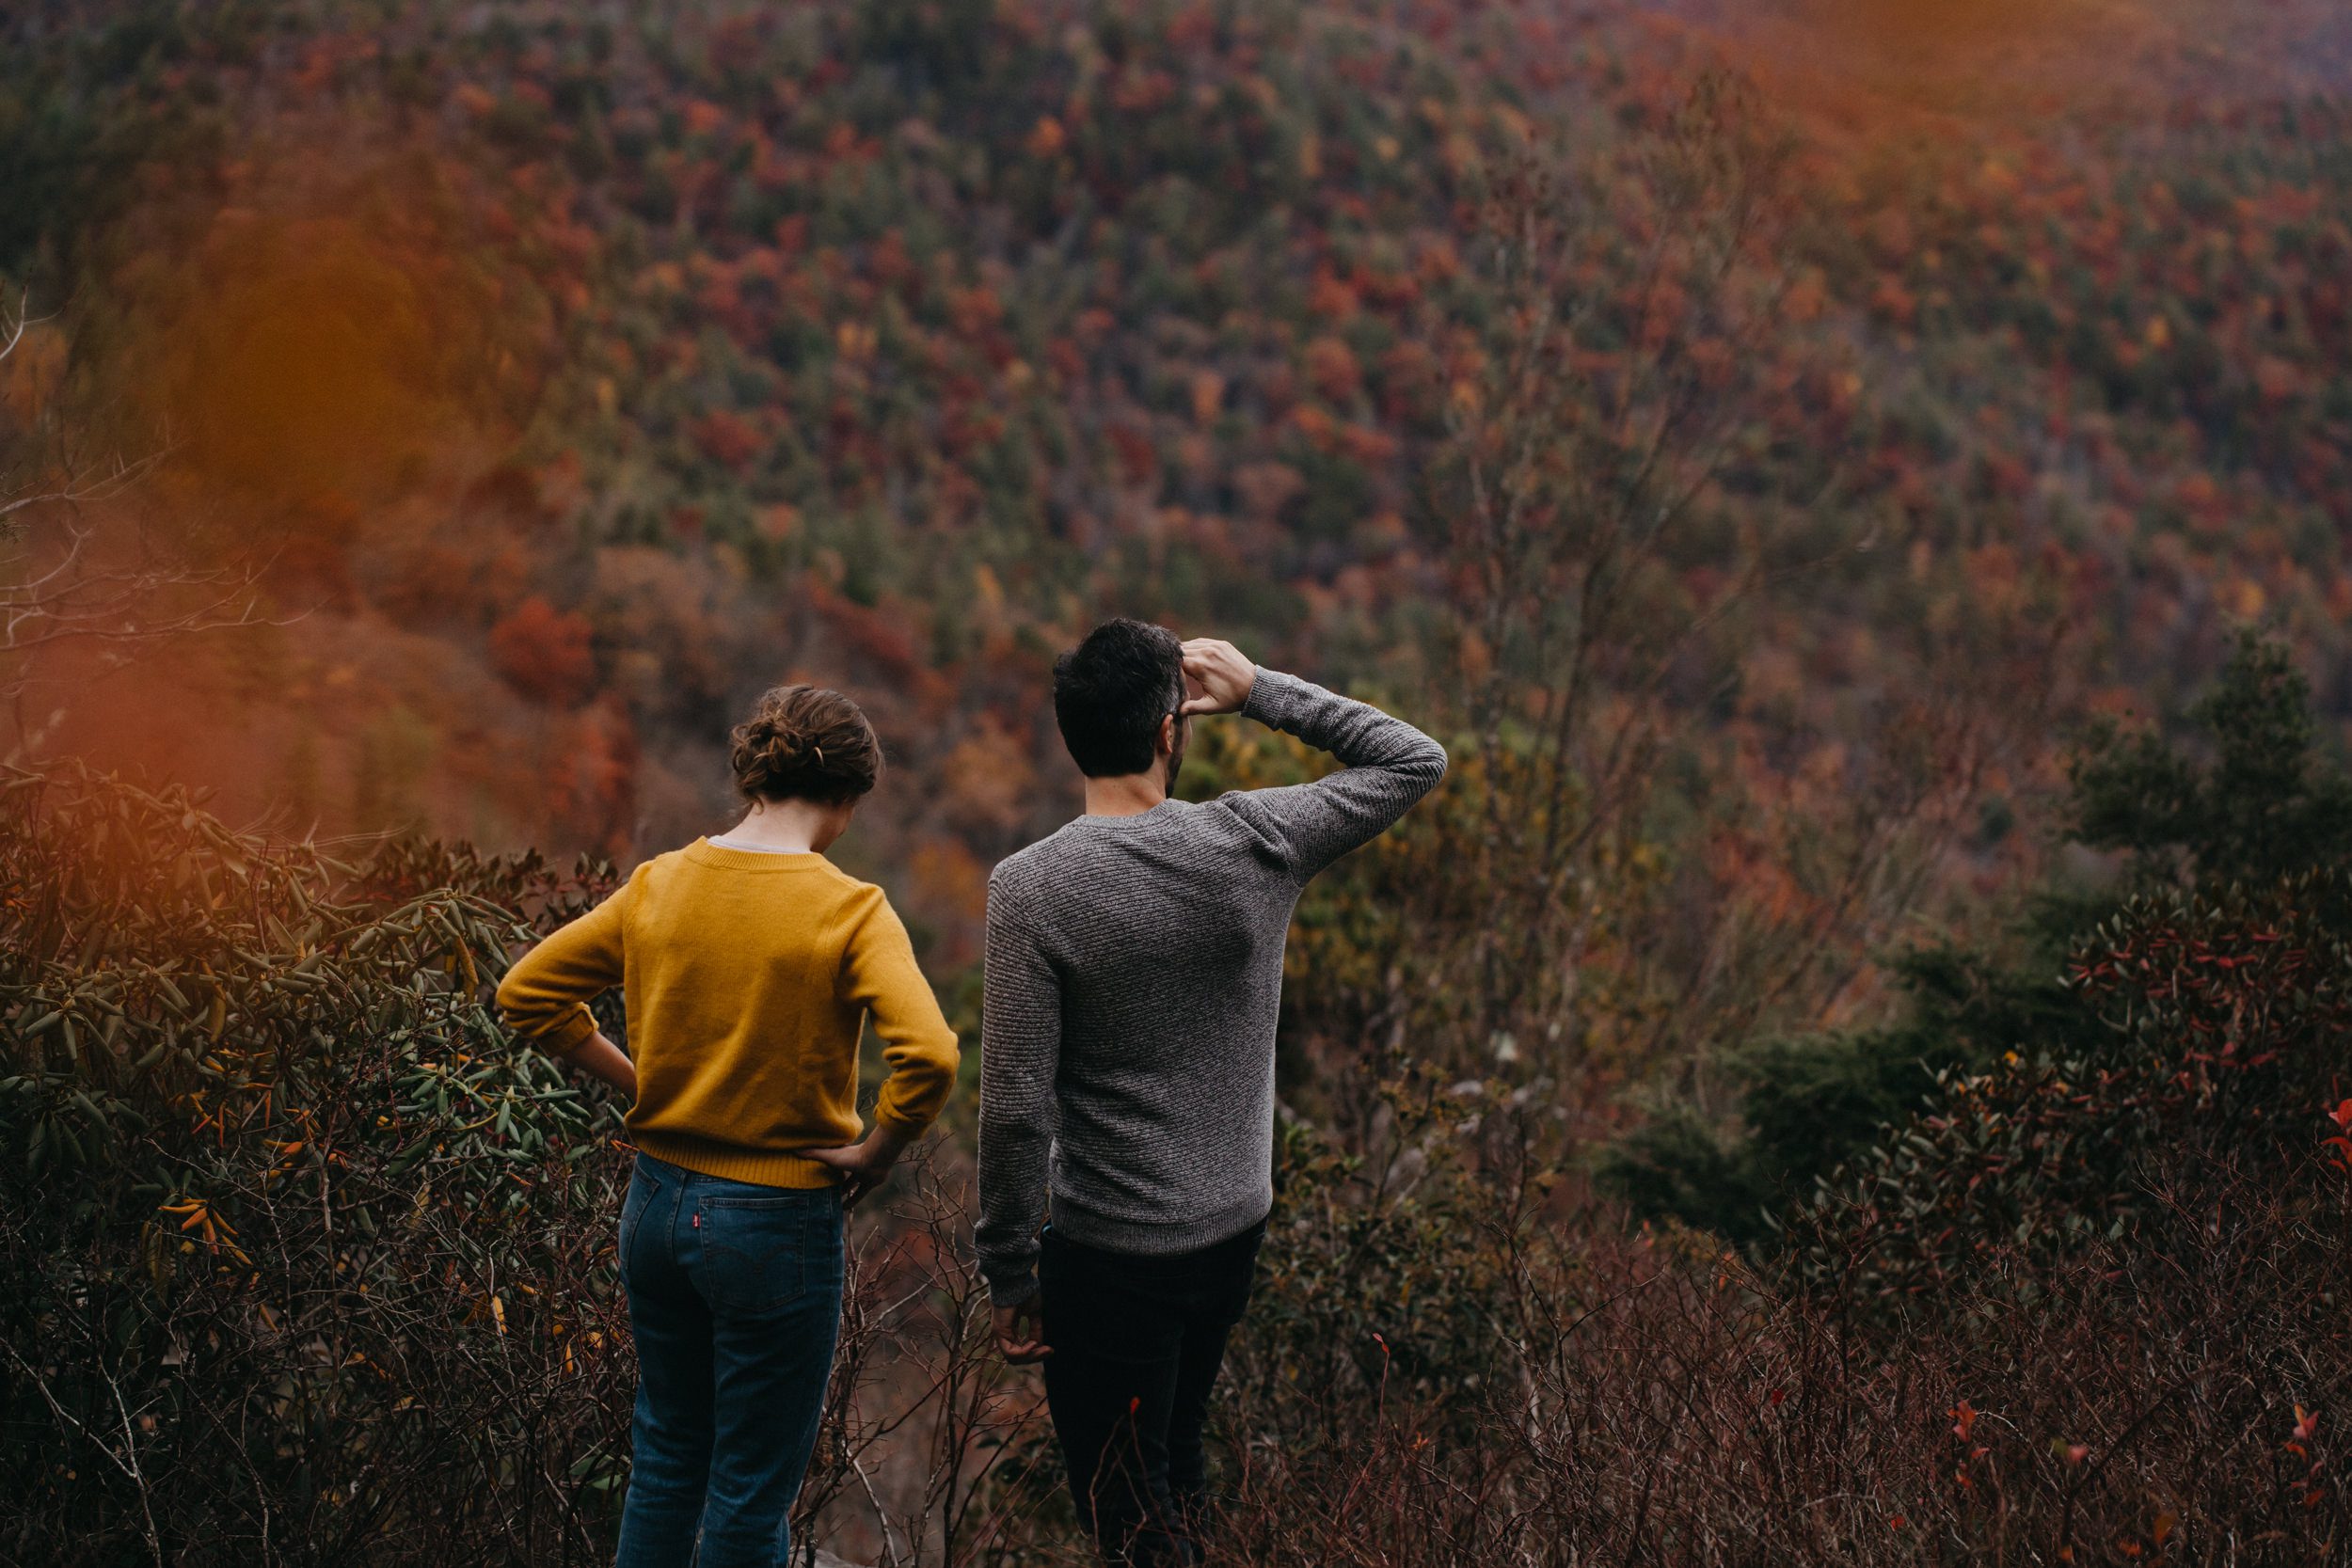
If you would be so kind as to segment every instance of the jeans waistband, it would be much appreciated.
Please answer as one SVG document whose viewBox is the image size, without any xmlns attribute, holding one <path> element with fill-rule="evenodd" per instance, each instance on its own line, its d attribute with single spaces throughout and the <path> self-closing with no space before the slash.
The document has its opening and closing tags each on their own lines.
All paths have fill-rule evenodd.
<svg viewBox="0 0 2352 1568">
<path fill-rule="evenodd" d="M 689 1169 L 638 1149 L 634 1154 L 635 1171 L 656 1184 L 723 1196 L 755 1197 L 764 1201 L 806 1197 L 812 1204 L 830 1200 L 838 1207 L 838 1187 L 794 1188 L 752 1183 Z"/>
</svg>

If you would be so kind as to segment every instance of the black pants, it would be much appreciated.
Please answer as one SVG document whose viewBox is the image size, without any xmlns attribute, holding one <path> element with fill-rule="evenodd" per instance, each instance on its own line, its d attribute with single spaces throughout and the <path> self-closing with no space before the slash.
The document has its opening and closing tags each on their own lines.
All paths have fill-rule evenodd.
<svg viewBox="0 0 2352 1568">
<path fill-rule="evenodd" d="M 1054 1353 L 1042 1363 L 1049 1408 L 1066 1462 L 1078 1514 L 1111 1563 L 1155 1567 L 1195 1562 L 1194 1529 L 1207 1490 L 1203 1429 L 1210 1394 L 1221 1366 L 1228 1336 L 1245 1312 L 1264 1223 L 1194 1253 L 1160 1257 L 1110 1253 L 1044 1232 L 1040 1275 L 1043 1338 Z"/>
</svg>

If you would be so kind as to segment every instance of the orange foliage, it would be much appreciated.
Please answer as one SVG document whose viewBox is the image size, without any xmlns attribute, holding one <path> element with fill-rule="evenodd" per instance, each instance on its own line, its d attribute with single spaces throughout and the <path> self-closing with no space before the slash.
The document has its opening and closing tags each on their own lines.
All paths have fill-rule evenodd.
<svg viewBox="0 0 2352 1568">
<path fill-rule="evenodd" d="M 767 445 L 759 431 L 745 418 L 732 410 L 721 408 L 710 411 L 696 421 L 693 432 L 696 444 L 712 460 L 739 472 L 746 468 Z"/>
<path fill-rule="evenodd" d="M 554 705 L 569 705 L 593 689 L 596 675 L 590 624 L 578 611 L 558 610 L 545 598 L 534 594 L 494 626 L 488 641 L 494 666 L 508 682 L 526 694 Z"/>
</svg>

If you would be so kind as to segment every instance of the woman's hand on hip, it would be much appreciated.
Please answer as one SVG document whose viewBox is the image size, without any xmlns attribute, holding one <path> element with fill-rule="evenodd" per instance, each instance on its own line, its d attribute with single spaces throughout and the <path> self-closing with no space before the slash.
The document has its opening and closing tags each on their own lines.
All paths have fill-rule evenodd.
<svg viewBox="0 0 2352 1568">
<path fill-rule="evenodd" d="M 859 1143 L 841 1147 L 803 1150 L 804 1157 L 833 1168 L 843 1176 L 842 1196 L 845 1208 L 855 1206 L 867 1193 L 881 1184 L 910 1140 L 905 1132 L 882 1122 Z"/>
</svg>

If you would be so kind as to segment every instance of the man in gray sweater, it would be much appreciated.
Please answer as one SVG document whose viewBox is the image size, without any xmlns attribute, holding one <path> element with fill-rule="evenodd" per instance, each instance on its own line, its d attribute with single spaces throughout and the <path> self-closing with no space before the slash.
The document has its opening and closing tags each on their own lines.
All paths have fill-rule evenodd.
<svg viewBox="0 0 2352 1568">
<path fill-rule="evenodd" d="M 1228 641 L 1180 641 L 1165 628 L 1120 619 L 1100 626 L 1055 666 L 1057 719 L 1086 783 L 1086 815 L 996 866 L 988 895 L 977 1238 L 1001 1349 L 1013 1361 L 1043 1361 L 1048 1401 L 1079 1512 L 1112 1562 L 1181 1563 L 1195 1560 L 1191 1523 L 1206 1485 L 1201 1428 L 1230 1330 L 1241 1318 L 1271 1201 L 1275 1039 L 1287 927 L 1305 882 L 1394 822 L 1443 776 L 1444 749 L 1410 725 L 1290 675 L 1257 668 Z M 1345 768 L 1310 784 L 1229 793 L 1203 804 L 1170 798 L 1194 716 L 1240 712 L 1332 753 Z"/>
</svg>

